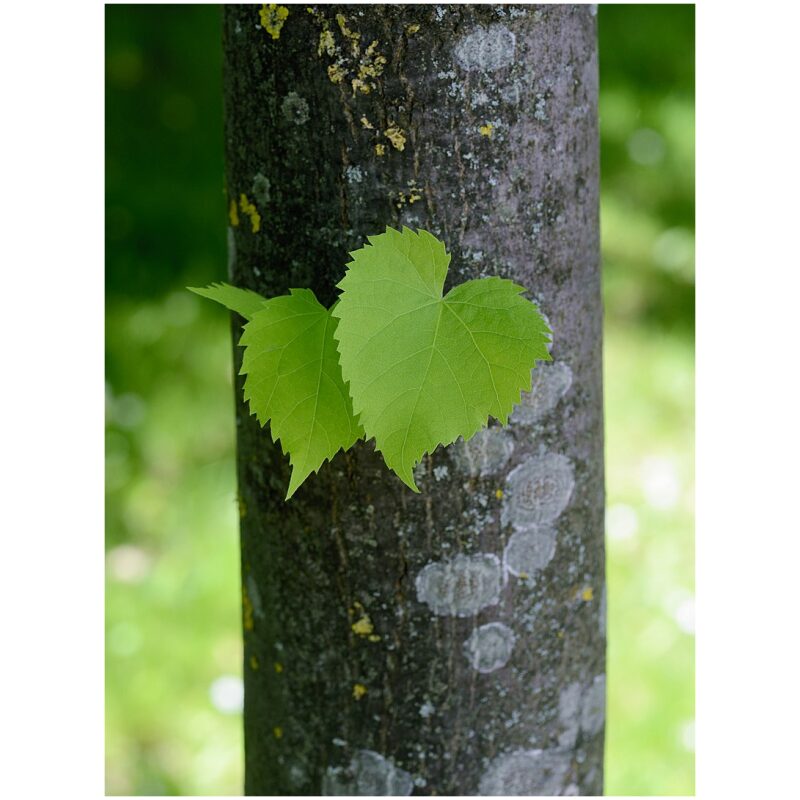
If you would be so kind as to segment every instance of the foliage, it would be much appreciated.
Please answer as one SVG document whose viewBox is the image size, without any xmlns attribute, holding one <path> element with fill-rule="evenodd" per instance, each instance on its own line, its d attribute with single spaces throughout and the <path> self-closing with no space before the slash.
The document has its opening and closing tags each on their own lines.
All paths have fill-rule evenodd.
<svg viewBox="0 0 800 800">
<path fill-rule="evenodd" d="M 246 375 L 243 395 L 261 424 L 271 423 L 271 432 L 274 442 L 280 440 L 283 452 L 290 455 L 292 472 L 286 498 L 290 498 L 307 477 L 340 450 L 347 450 L 364 433 L 353 414 L 352 402 L 342 377 L 334 335 L 338 322 L 309 289 L 293 289 L 290 294 L 267 300 L 256 293 L 222 284 L 203 289 L 191 288 L 194 292 L 220 303 L 248 319 L 239 343 L 245 349 L 241 373 Z"/>
<path fill-rule="evenodd" d="M 522 390 L 530 391 L 532 370 L 537 360 L 550 360 L 547 346 L 549 330 L 534 304 L 520 297 L 525 288 L 496 277 L 467 281 L 442 296 L 450 258 L 441 242 L 428 232 L 387 229 L 386 233 L 370 237 L 368 245 L 352 253 L 353 260 L 339 286 L 343 294 L 328 312 L 309 289 L 292 289 L 289 295 L 266 300 L 254 292 L 220 284 L 191 291 L 220 303 L 248 319 L 239 343 L 243 348 L 244 397 L 263 426 L 270 422 L 272 436 L 291 457 L 292 470 L 287 501 L 306 478 L 341 449 L 346 450 L 362 435 L 373 438 L 387 465 L 415 492 L 413 469 L 424 454 L 461 437 L 466 441 L 487 423 L 490 414 L 505 424 Z"/>
<path fill-rule="evenodd" d="M 256 313 L 264 307 L 266 303 L 265 298 L 252 290 L 235 287 L 225 283 L 215 283 L 205 288 L 189 287 L 190 291 L 219 303 L 248 320 L 252 320 Z"/>
</svg>

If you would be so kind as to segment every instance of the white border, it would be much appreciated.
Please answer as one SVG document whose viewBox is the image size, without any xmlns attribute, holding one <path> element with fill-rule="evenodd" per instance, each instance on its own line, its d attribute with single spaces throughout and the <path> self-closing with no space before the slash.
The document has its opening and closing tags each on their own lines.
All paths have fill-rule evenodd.
<svg viewBox="0 0 800 800">
<path fill-rule="evenodd" d="M 798 29 L 792 4 L 740 4 L 704 1 L 698 7 L 698 341 L 697 356 L 698 668 L 697 777 L 698 797 L 788 796 L 793 786 L 800 714 L 797 648 L 799 579 L 798 466 L 798 245 Z M 2 785 L 8 797 L 103 797 L 102 502 L 103 326 L 103 6 L 95 3 L 10 4 L 4 10 L 5 45 L 0 50 L 4 113 L 3 373 L 2 414 L 4 481 L 2 526 L 3 660 L 5 754 Z"/>
</svg>

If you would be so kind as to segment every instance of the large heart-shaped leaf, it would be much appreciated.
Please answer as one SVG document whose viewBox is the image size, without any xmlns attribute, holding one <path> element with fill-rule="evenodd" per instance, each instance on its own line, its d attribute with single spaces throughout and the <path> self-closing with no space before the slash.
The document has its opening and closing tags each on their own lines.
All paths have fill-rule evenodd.
<svg viewBox="0 0 800 800">
<path fill-rule="evenodd" d="M 342 375 L 349 384 L 353 405 L 368 438 L 373 438 L 387 465 L 411 488 L 418 492 L 412 471 L 423 455 L 462 436 L 467 440 L 493 416 L 504 424 L 523 391 L 530 391 L 531 371 L 537 360 L 548 360 L 549 329 L 534 304 L 521 296 L 524 288 L 508 280 L 494 277 L 468 281 L 442 295 L 450 259 L 442 242 L 425 231 L 387 229 L 385 233 L 368 238 L 370 244 L 354 252 L 346 274 L 338 286 L 343 292 L 332 314 L 340 320 L 336 330 Z"/>
</svg>

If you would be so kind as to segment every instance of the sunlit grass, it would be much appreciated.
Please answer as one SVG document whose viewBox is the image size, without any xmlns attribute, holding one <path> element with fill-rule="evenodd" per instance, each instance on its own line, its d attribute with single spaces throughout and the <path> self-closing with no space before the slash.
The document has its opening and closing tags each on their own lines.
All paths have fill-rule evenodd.
<svg viewBox="0 0 800 800">
<path fill-rule="evenodd" d="M 108 393 L 109 445 L 112 457 L 108 460 L 107 651 L 106 690 L 107 746 L 107 790 L 115 794 L 237 794 L 241 791 L 243 750 L 240 711 L 211 696 L 212 683 L 223 676 L 240 676 L 241 651 L 239 607 L 238 515 L 236 511 L 233 406 L 228 322 L 224 314 L 212 314 L 187 292 L 185 297 L 168 296 L 164 301 L 118 309 L 109 316 L 109 356 L 126 377 Z M 177 305 L 186 311 L 176 320 Z"/>
<path fill-rule="evenodd" d="M 605 357 L 608 625 L 608 691 L 606 773 L 606 794 L 692 794 L 694 790 L 693 726 L 694 722 L 693 551 L 693 353 L 691 341 L 612 326 L 606 330 Z"/>
</svg>

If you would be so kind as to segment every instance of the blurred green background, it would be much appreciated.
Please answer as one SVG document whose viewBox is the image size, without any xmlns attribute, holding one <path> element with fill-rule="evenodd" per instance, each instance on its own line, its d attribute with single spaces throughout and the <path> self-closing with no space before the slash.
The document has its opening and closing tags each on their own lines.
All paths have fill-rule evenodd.
<svg viewBox="0 0 800 800">
<path fill-rule="evenodd" d="M 220 14 L 217 6 L 114 6 L 106 6 L 106 345 L 106 519 L 107 523 L 106 658 L 107 794 L 241 794 L 242 779 L 240 608 L 230 331 L 227 316 L 183 289 L 225 277 L 225 202 L 223 191 Z M 694 790 L 693 465 L 694 385 L 694 6 L 599 6 L 603 272 L 606 321 L 604 354 L 607 447 L 608 687 L 606 790 L 608 794 L 692 794 Z"/>
</svg>

